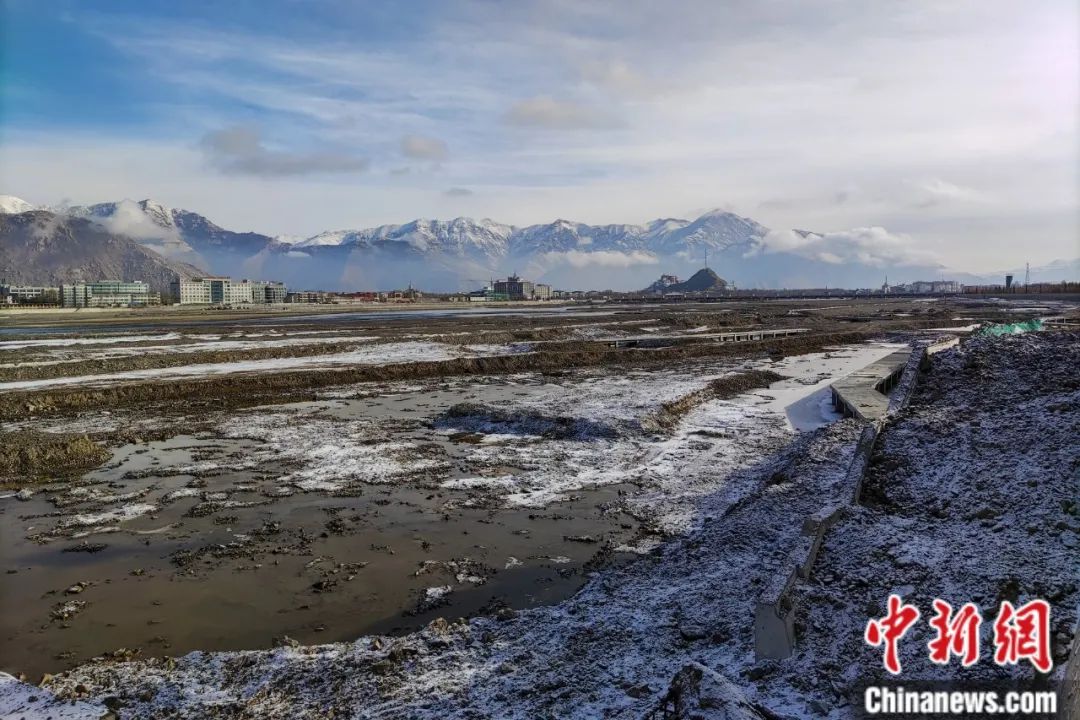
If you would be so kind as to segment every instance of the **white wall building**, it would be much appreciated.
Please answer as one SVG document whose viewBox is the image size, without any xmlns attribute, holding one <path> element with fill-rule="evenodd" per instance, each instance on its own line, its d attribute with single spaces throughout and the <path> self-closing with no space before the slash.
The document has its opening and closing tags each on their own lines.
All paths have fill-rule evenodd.
<svg viewBox="0 0 1080 720">
<path fill-rule="evenodd" d="M 237 280 L 227 277 L 205 277 L 201 278 L 180 279 L 173 282 L 171 287 L 173 295 L 181 305 L 200 304 L 228 305 L 259 304 L 284 302 L 286 289 L 283 283 L 272 281 L 259 281 Z"/>
</svg>

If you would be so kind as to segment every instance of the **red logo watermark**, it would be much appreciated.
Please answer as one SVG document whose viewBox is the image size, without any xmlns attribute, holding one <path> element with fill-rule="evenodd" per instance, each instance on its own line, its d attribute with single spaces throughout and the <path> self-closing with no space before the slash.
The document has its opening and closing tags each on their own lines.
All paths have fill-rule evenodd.
<svg viewBox="0 0 1080 720">
<path fill-rule="evenodd" d="M 1025 659 L 1040 672 L 1049 673 L 1053 667 L 1050 652 L 1050 606 L 1045 600 L 1037 599 L 1018 607 L 1007 601 L 1003 601 L 993 625 L 994 661 L 999 665 L 1015 665 Z M 983 619 L 978 606 L 967 602 L 955 612 L 949 602 L 934 598 L 933 607 L 935 612 L 928 622 L 936 634 L 927 644 L 930 660 L 935 664 L 948 665 L 955 655 L 965 668 L 975 664 L 980 660 L 980 629 Z M 864 634 L 865 642 L 874 647 L 883 647 L 883 665 L 890 674 L 900 674 L 899 642 L 921 617 L 919 609 L 913 605 L 904 603 L 897 594 L 888 597 L 886 616 L 868 621 Z"/>
</svg>

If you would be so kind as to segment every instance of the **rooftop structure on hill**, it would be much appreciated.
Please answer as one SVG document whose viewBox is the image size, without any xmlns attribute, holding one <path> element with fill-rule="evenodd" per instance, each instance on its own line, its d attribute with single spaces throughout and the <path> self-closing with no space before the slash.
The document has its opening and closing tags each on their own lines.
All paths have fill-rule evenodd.
<svg viewBox="0 0 1080 720">
<path fill-rule="evenodd" d="M 701 269 L 685 281 L 679 283 L 678 276 L 665 274 L 642 292 L 657 295 L 680 294 L 713 294 L 727 292 L 729 288 L 728 282 L 720 277 L 715 271 L 707 267 Z"/>
</svg>

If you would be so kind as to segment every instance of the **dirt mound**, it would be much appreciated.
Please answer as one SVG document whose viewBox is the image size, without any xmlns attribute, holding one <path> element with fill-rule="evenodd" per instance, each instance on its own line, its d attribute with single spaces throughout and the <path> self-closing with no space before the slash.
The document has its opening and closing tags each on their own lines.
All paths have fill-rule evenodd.
<svg viewBox="0 0 1080 720">
<path fill-rule="evenodd" d="M 98 466 L 110 457 L 108 450 L 83 435 L 64 435 L 43 433 L 31 431 L 20 431 L 0 435 L 0 483 L 34 479 L 47 475 L 64 475 L 80 473 Z"/>
<path fill-rule="evenodd" d="M 460 431 L 484 434 L 503 434 L 537 436 L 549 439 L 565 439 L 585 441 L 603 438 L 614 438 L 621 434 L 624 429 L 585 418 L 546 415 L 532 410 L 508 410 L 475 403 L 459 403 L 449 408 L 435 423 L 435 427 L 452 428 Z"/>
<path fill-rule="evenodd" d="M 647 428 L 665 430 L 671 430 L 679 420 L 694 408 L 708 401 L 733 397 L 754 389 L 766 387 L 784 378 L 783 376 L 768 370 L 753 370 L 733 374 L 710 382 L 702 389 L 686 395 L 678 399 L 664 404 L 659 411 L 643 423 Z"/>
</svg>

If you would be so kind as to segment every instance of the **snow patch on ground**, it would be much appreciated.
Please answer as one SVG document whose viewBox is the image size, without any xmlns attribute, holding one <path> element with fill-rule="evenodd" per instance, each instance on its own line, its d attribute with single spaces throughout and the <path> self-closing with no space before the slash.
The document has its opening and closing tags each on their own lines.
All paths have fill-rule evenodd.
<svg viewBox="0 0 1080 720">
<path fill-rule="evenodd" d="M 476 346 L 476 350 L 471 351 L 459 346 L 430 342 L 402 342 L 375 345 L 344 352 L 302 357 L 273 358 L 231 362 L 197 364 L 174 367 L 133 370 L 128 372 L 5 382 L 0 384 L 0 392 L 55 387 L 104 385 L 147 380 L 210 377 L 237 373 L 285 371 L 289 370 L 343 367 L 353 365 L 375 365 L 438 361 L 487 355 L 512 354 L 522 351 L 501 346 Z"/>
<path fill-rule="evenodd" d="M 248 454 L 247 460 L 252 466 L 273 462 L 296 466 L 296 470 L 278 478 L 277 482 L 291 484 L 304 491 L 334 491 L 356 483 L 384 483 L 400 480 L 425 472 L 445 471 L 449 466 L 444 457 L 428 457 L 420 453 L 417 443 L 390 439 L 374 420 L 344 420 L 292 413 L 268 413 L 256 412 L 232 416 L 217 428 L 221 436 L 228 438 L 245 438 L 259 441 L 260 445 Z"/>
<path fill-rule="evenodd" d="M 66 528 L 75 528 L 96 527 L 122 523 L 152 512 L 157 510 L 157 505 L 142 503 L 128 505 L 113 509 L 96 513 L 79 514 L 64 518 L 60 521 L 59 526 Z"/>
</svg>

